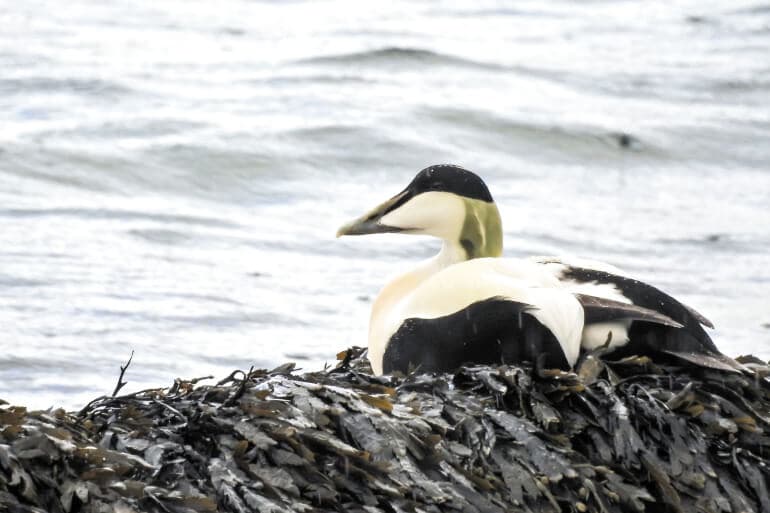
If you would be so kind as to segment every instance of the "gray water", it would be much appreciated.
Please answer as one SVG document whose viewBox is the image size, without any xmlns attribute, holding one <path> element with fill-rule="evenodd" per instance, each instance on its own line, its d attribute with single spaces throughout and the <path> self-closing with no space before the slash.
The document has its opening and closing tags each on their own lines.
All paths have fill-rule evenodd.
<svg viewBox="0 0 770 513">
<path fill-rule="evenodd" d="M 400 190 L 421 167 L 449 161 L 477 171 L 488 183 L 502 211 L 507 255 L 574 254 L 608 261 L 674 294 L 714 320 L 716 343 L 728 354 L 752 353 L 770 359 L 770 7 L 758 1 L 678 2 L 470 2 L 464 7 L 448 2 L 198 2 L 188 1 L 58 2 L 44 1 L 2 2 L 0 12 L 0 398 L 36 407 L 77 406 L 113 388 L 120 364 L 135 350 L 125 391 L 169 384 L 175 377 L 224 376 L 235 368 L 276 365 L 290 358 L 306 369 L 317 369 L 348 345 L 363 345 L 370 302 L 387 278 L 436 251 L 437 242 L 403 235 L 334 240 L 337 226 Z"/>
</svg>

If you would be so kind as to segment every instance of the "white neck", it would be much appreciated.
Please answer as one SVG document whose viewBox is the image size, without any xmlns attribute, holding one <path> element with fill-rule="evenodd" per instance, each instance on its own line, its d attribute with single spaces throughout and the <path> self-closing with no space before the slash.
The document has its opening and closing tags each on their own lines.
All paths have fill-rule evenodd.
<svg viewBox="0 0 770 513">
<path fill-rule="evenodd" d="M 456 263 L 468 260 L 467 252 L 457 241 L 453 242 L 448 240 L 444 240 L 441 250 L 432 260 L 436 267 L 434 272 L 438 271 Z"/>
<path fill-rule="evenodd" d="M 394 322 L 402 320 L 398 316 L 400 303 L 410 295 L 417 287 L 434 274 L 454 264 L 468 260 L 467 254 L 464 248 L 457 242 L 444 240 L 442 248 L 437 255 L 421 264 L 416 268 L 393 279 L 384 287 L 374 302 L 370 319 L 369 340 L 369 356 L 374 372 L 378 375 L 382 373 L 382 360 L 388 339 L 392 336 L 394 328 Z"/>
</svg>

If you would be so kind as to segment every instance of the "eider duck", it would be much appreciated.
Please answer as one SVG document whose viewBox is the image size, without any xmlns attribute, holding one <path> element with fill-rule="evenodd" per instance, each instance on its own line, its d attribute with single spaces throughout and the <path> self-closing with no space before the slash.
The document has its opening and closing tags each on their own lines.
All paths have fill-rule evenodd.
<svg viewBox="0 0 770 513">
<path fill-rule="evenodd" d="M 336 236 L 393 233 L 431 235 L 444 241 L 439 254 L 389 282 L 373 302 L 368 339 L 369 358 L 375 375 L 415 369 L 427 372 L 450 371 L 465 363 L 492 364 L 537 361 L 546 366 L 568 369 L 575 365 L 581 351 L 605 347 L 614 352 L 624 348 L 629 353 L 659 352 L 702 365 L 734 370 L 742 366 L 720 353 L 702 326 L 713 327 L 705 317 L 654 287 L 623 275 L 619 269 L 601 262 L 543 257 L 524 259 L 502 258 L 503 236 L 500 214 L 486 185 L 479 176 L 457 165 L 436 165 L 421 170 L 403 191 L 339 229 Z"/>
</svg>

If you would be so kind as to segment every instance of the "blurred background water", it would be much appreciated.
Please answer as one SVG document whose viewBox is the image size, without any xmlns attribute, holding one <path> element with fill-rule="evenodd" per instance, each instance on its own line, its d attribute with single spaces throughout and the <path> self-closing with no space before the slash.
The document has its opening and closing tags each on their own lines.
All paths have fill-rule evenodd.
<svg viewBox="0 0 770 513">
<path fill-rule="evenodd" d="M 122 1 L 118 2 L 30 0 L 0 5 L 0 398 L 36 407 L 77 406 L 113 388 L 120 363 L 136 350 L 125 391 L 168 384 L 177 376 L 225 375 L 235 368 L 276 365 L 290 358 L 306 369 L 317 369 L 348 345 L 364 345 L 370 300 L 389 276 L 436 252 L 436 241 L 394 235 L 334 240 L 336 226 L 399 191 L 419 169 L 434 163 L 460 163 L 484 176 L 501 208 L 507 255 L 574 254 L 605 260 L 663 288 L 705 313 L 718 325 L 713 337 L 726 353 L 770 356 L 770 7 L 759 1 L 629 2 L 625 1 L 393 2 Z"/>
</svg>

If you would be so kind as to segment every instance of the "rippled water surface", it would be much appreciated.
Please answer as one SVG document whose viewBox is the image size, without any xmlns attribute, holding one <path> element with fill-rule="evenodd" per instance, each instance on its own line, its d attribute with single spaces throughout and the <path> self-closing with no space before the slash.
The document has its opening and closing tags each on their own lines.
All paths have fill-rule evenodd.
<svg viewBox="0 0 770 513">
<path fill-rule="evenodd" d="M 168 384 L 177 376 L 227 375 L 232 369 L 274 365 L 291 358 L 307 369 L 319 368 L 345 346 L 364 345 L 370 300 L 388 277 L 436 251 L 436 241 L 394 236 L 334 240 L 336 226 L 399 191 L 415 172 L 432 163 L 455 162 L 484 176 L 502 210 L 507 255 L 576 254 L 609 261 L 687 301 L 716 322 L 716 343 L 729 355 L 750 352 L 770 359 L 770 9 L 761 2 L 469 2 L 466 7 L 436 2 L 197 2 L 193 1 L 55 2 L 47 0 L 3 4 L 0 16 L 0 398 L 33 406 L 76 406 L 113 388 L 120 363 L 136 351 L 125 391 Z"/>
</svg>

